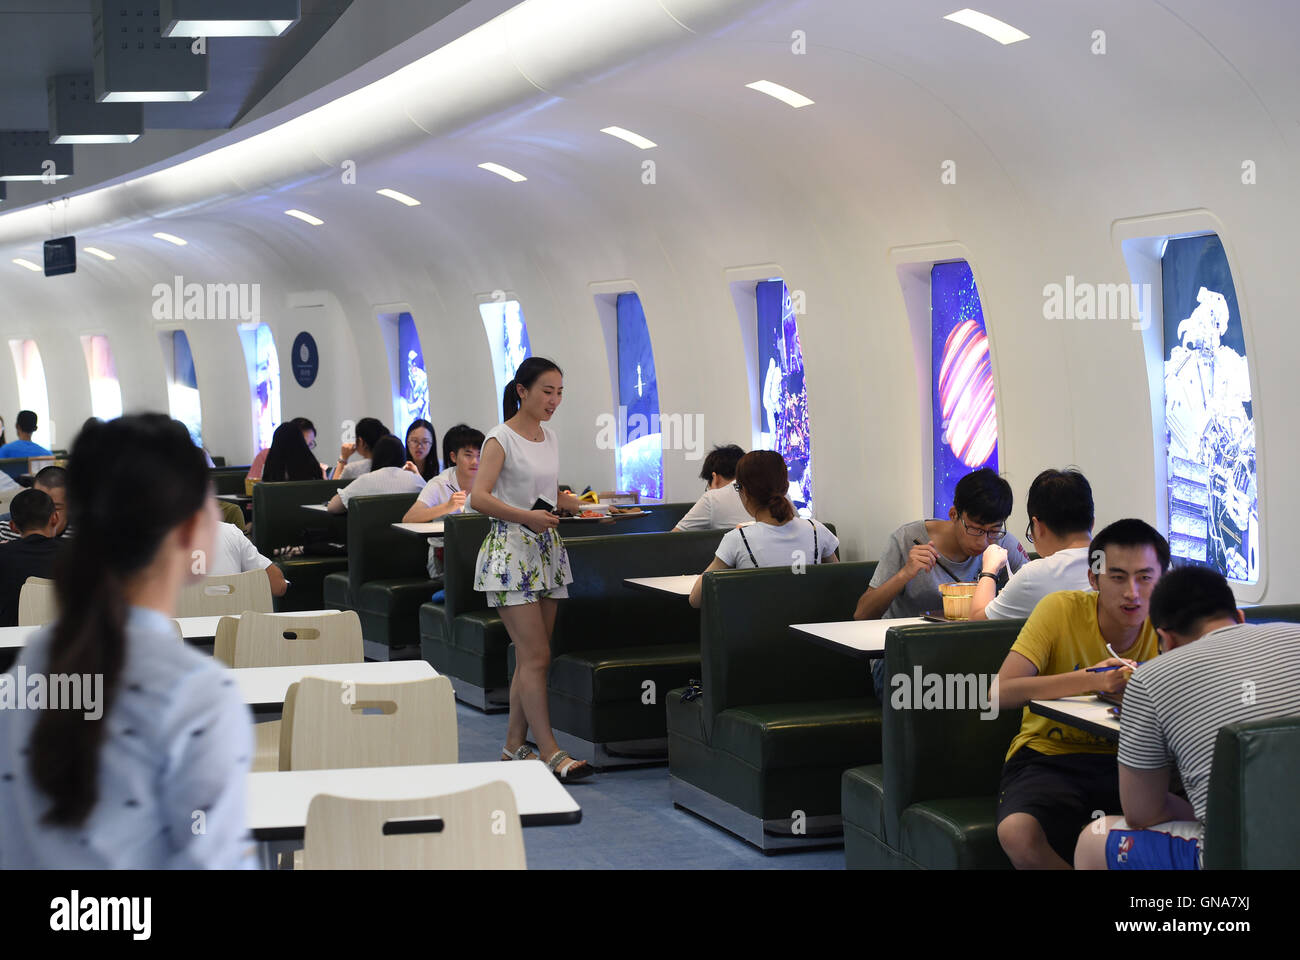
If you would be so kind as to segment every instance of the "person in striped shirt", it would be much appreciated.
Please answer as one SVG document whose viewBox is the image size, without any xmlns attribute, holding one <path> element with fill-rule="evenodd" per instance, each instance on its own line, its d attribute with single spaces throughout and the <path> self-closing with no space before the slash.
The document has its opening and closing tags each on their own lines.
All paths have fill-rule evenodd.
<svg viewBox="0 0 1300 960">
<path fill-rule="evenodd" d="M 1218 572 L 1202 567 L 1184 567 L 1167 574 L 1152 593 L 1149 616 L 1160 637 L 1162 655 L 1136 669 L 1123 695 L 1118 771 L 1123 817 L 1106 817 L 1083 829 L 1075 851 L 1075 867 L 1082 869 L 1200 869 L 1210 775 L 1217 732 L 1224 725 L 1300 715 L 1300 623 L 1246 624 L 1227 581 Z M 1176 767 L 1188 796 L 1186 800 L 1169 792 L 1171 772 Z"/>
</svg>

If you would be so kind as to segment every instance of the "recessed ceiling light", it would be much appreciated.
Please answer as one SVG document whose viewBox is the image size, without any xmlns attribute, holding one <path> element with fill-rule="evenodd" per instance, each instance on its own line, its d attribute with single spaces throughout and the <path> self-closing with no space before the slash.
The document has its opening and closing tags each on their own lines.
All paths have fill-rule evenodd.
<svg viewBox="0 0 1300 960">
<path fill-rule="evenodd" d="M 50 142 L 56 144 L 84 145 L 89 144 L 121 144 L 132 143 L 139 139 L 140 134 L 61 134 Z"/>
<path fill-rule="evenodd" d="M 187 245 L 187 241 L 172 234 L 163 232 L 157 232 L 152 235 L 156 238 L 178 246 L 183 246 Z"/>
<path fill-rule="evenodd" d="M 747 87 L 775 98 L 795 108 L 811 105 L 814 101 L 786 87 L 767 80 L 760 80 L 746 85 Z"/>
<path fill-rule="evenodd" d="M 35 272 L 43 272 L 43 268 L 32 262 L 26 259 L 19 258 L 13 260 L 13 263 Z"/>
<path fill-rule="evenodd" d="M 989 15 L 968 8 L 964 8 L 944 17 L 944 19 L 960 24 L 991 38 L 1004 45 L 1028 39 L 1029 35 L 1010 25 Z"/>
<path fill-rule="evenodd" d="M 161 36 L 186 38 L 197 37 L 278 37 L 291 27 L 297 21 L 288 19 L 270 20 L 222 20 L 174 20 L 170 28 L 164 30 Z"/>
<path fill-rule="evenodd" d="M 107 93 L 99 102 L 105 103 L 190 102 L 203 95 L 204 91 L 169 91 L 119 91 Z"/>
<path fill-rule="evenodd" d="M 389 188 L 385 188 L 376 191 L 379 195 L 384 196 L 397 201 L 409 207 L 420 206 L 421 202 L 401 192 Z"/>
<path fill-rule="evenodd" d="M 521 182 L 527 180 L 525 176 L 511 169 L 495 163 L 488 162 L 479 164 L 478 167 L 503 177 L 514 182 Z"/>
<path fill-rule="evenodd" d="M 100 258 L 106 261 L 112 261 L 117 260 L 115 256 L 99 248 L 91 246 L 83 247 L 84 252 Z"/>
<path fill-rule="evenodd" d="M 601 132 L 616 137 L 642 149 L 649 149 L 658 145 L 656 143 L 640 135 L 619 126 L 610 126 L 601 129 Z"/>
<path fill-rule="evenodd" d="M 324 221 L 316 217 L 299 210 L 293 209 L 283 211 L 287 215 L 295 218 L 314 226 L 318 226 L 323 225 Z"/>
</svg>

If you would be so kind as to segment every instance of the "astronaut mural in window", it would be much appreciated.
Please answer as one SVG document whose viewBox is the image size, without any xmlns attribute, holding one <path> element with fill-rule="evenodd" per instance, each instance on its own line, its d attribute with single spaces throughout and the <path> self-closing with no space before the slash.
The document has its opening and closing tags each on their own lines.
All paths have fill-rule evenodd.
<svg viewBox="0 0 1300 960">
<path fill-rule="evenodd" d="M 1258 492 L 1256 478 L 1256 443 L 1249 370 L 1234 284 L 1221 241 L 1213 235 L 1170 240 L 1162 258 L 1165 351 L 1164 379 L 1170 538 L 1171 553 L 1181 561 L 1211 566 L 1233 580 L 1256 583 L 1259 575 Z"/>
</svg>

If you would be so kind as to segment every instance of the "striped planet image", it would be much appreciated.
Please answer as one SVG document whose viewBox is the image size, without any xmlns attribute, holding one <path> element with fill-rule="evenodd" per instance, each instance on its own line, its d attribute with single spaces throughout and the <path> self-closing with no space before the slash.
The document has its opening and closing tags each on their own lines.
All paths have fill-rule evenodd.
<svg viewBox="0 0 1300 960">
<path fill-rule="evenodd" d="M 946 425 L 945 439 L 952 452 L 968 467 L 977 468 L 983 465 L 993 453 L 997 442 L 997 429 L 993 380 L 986 333 L 976 320 L 966 320 L 953 329 L 946 341 L 940 370 L 939 393 L 943 421 Z"/>
</svg>

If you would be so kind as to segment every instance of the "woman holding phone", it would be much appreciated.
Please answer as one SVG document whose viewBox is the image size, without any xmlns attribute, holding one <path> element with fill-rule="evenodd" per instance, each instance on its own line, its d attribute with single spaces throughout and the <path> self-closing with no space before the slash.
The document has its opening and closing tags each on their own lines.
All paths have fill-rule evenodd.
<svg viewBox="0 0 1300 960">
<path fill-rule="evenodd" d="M 559 535 L 557 507 L 579 513 L 581 505 L 575 495 L 558 491 L 559 456 L 556 436 L 547 425 L 562 399 L 562 372 L 552 361 L 532 356 L 521 363 L 503 395 L 503 422 L 487 433 L 470 497 L 475 509 L 493 519 L 478 556 L 474 588 L 486 593 L 489 606 L 498 609 L 516 649 L 516 668 L 509 694 L 510 713 L 502 760 L 525 760 L 537 757 L 525 743 L 530 727 L 547 767 L 562 781 L 569 782 L 589 776 L 594 769 L 560 749 L 550 728 L 547 683 L 551 641 L 559 598 L 567 597 L 567 586 L 573 579 L 564 545 Z"/>
</svg>

